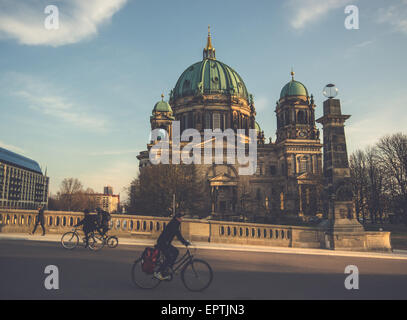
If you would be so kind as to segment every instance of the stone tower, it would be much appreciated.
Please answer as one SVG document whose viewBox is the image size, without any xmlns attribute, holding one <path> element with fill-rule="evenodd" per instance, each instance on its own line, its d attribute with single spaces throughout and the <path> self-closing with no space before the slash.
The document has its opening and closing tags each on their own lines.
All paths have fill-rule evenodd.
<svg viewBox="0 0 407 320">
<path fill-rule="evenodd" d="M 351 116 L 341 114 L 340 99 L 327 99 L 323 105 L 323 116 L 316 121 L 323 125 L 324 175 L 325 213 L 327 220 L 322 224 L 328 232 L 330 248 L 353 249 L 363 246 L 356 234 L 364 232 L 363 226 L 356 220 L 355 208 L 353 198 L 353 193 L 350 178 L 350 173 L 344 128 L 345 121 Z"/>
</svg>

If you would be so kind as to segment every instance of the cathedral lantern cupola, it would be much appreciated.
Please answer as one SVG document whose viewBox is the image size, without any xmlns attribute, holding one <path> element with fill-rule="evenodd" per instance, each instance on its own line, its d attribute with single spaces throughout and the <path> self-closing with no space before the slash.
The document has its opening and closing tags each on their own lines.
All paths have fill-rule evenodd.
<svg viewBox="0 0 407 320">
<path fill-rule="evenodd" d="M 216 59 L 215 50 L 215 49 L 212 45 L 210 30 L 210 26 L 208 26 L 208 33 L 207 44 L 205 48 L 203 50 L 203 59 Z"/>
</svg>

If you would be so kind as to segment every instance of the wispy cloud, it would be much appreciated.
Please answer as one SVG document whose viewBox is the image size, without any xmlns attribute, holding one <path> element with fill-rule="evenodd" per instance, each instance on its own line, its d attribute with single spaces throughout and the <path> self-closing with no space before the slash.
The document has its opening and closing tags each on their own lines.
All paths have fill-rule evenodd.
<svg viewBox="0 0 407 320">
<path fill-rule="evenodd" d="M 7 144 L 0 140 L 0 147 L 4 148 L 17 153 L 22 154 L 26 152 L 21 148 L 13 145 Z"/>
<path fill-rule="evenodd" d="M 58 46 L 75 43 L 88 38 L 97 34 L 100 26 L 105 23 L 110 21 L 113 15 L 118 11 L 126 4 L 127 0 L 90 0 L 92 1 L 83 0 L 55 1 L 52 3 L 58 7 L 60 27 L 56 30 L 47 30 L 44 25 L 44 21 L 48 14 L 44 13 L 44 9 L 51 3 L 49 1 L 39 0 L 24 1 L 6 0 L 0 1 L 0 36 L 4 38 L 9 38 L 16 39 L 19 43 L 27 45 L 41 45 Z"/>
<path fill-rule="evenodd" d="M 287 6 L 291 12 L 290 17 L 290 23 L 291 27 L 297 30 L 303 29 L 308 25 L 320 21 L 327 15 L 329 11 L 343 7 L 350 3 L 354 4 L 358 0 L 290 0 L 287 2 Z"/>
<path fill-rule="evenodd" d="M 365 48 L 372 45 L 375 41 L 376 40 L 368 40 L 356 44 L 346 49 L 344 55 L 345 58 L 353 58 L 355 55 L 356 54 L 361 51 Z"/>
<path fill-rule="evenodd" d="M 399 0 L 396 5 L 391 5 L 390 7 L 384 8 L 379 9 L 379 13 L 378 22 L 388 24 L 392 27 L 394 31 L 403 33 L 407 35 L 407 0 Z"/>
<path fill-rule="evenodd" d="M 101 132 L 106 131 L 108 122 L 106 118 L 99 113 L 92 112 L 89 107 L 73 101 L 73 99 L 60 94 L 58 89 L 53 85 L 38 78 L 23 74 L 13 73 L 6 74 L 8 80 L 11 84 L 11 93 L 18 97 L 22 98 L 30 109 L 73 126 L 78 127 L 92 131 Z"/>
</svg>

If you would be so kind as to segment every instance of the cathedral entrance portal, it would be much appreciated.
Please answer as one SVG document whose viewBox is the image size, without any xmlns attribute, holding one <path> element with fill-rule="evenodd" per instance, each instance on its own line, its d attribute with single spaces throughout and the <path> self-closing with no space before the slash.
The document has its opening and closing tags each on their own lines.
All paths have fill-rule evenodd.
<svg viewBox="0 0 407 320">
<path fill-rule="evenodd" d="M 209 180 L 211 190 L 212 210 L 211 214 L 214 215 L 226 216 L 235 215 L 236 210 L 237 196 L 237 181 L 224 173 Z"/>
</svg>

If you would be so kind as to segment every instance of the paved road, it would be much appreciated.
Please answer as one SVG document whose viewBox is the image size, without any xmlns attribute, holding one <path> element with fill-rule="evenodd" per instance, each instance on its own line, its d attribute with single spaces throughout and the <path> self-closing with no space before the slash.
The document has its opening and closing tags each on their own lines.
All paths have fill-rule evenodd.
<svg viewBox="0 0 407 320">
<path fill-rule="evenodd" d="M 141 253 L 143 246 L 120 246 L 114 250 L 106 248 L 98 252 L 92 252 L 81 247 L 70 252 L 62 248 L 59 243 L 18 240 L 0 240 L 0 299 L 177 299 L 258 299 L 407 299 L 407 260 L 378 259 L 374 258 L 309 255 L 277 253 L 227 251 L 200 249 L 196 254 L 210 263 L 215 273 L 213 284 L 204 293 L 191 293 L 185 289 L 179 277 L 168 283 L 163 283 L 156 289 L 147 291 L 139 290 L 132 285 L 130 278 L 130 270 L 132 262 Z M 60 290 L 45 290 L 44 283 L 45 275 L 44 270 L 47 265 L 57 265 L 60 273 Z M 356 265 L 359 269 L 359 290 L 346 290 L 344 286 L 345 275 L 344 270 L 347 265 Z"/>
</svg>

